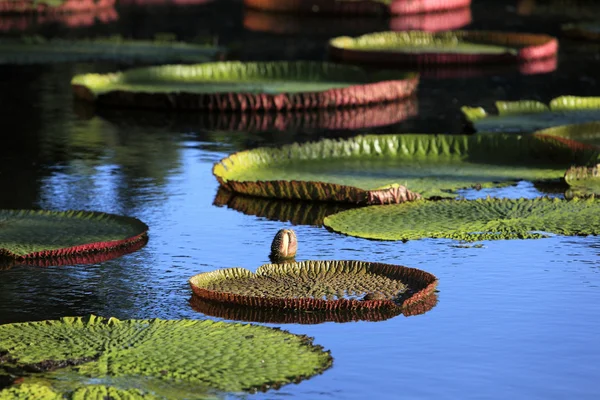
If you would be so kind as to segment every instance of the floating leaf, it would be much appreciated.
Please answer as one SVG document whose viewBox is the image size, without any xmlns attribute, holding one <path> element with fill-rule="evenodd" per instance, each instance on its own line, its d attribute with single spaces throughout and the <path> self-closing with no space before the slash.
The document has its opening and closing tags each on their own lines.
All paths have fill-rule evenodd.
<svg viewBox="0 0 600 400">
<path fill-rule="evenodd" d="M 577 197 L 600 196 L 600 164 L 590 167 L 572 167 L 567 170 L 564 177 L 565 181 L 571 186 L 566 195 L 568 197 Z"/>
<path fill-rule="evenodd" d="M 572 165 L 586 165 L 598 159 L 598 151 L 564 139 L 541 135 L 502 135 L 498 134 L 462 135 L 401 134 L 397 135 L 374 135 L 360 136 L 345 140 L 323 140 L 313 143 L 288 145 L 277 148 L 261 148 L 235 153 L 214 164 L 213 173 L 221 184 L 229 191 L 255 196 L 288 199 L 333 201 L 360 204 L 381 204 L 409 201 L 422 197 L 455 197 L 458 189 L 473 187 L 494 187 L 512 184 L 519 180 L 539 181 L 561 180 L 566 168 Z"/>
<path fill-rule="evenodd" d="M 319 311 L 333 310 L 337 311 L 379 309 L 399 310 L 419 302 L 434 292 L 438 280 L 431 274 L 417 269 L 388 264 L 357 261 L 304 261 L 281 264 L 264 264 L 254 273 L 242 268 L 232 268 L 203 273 L 191 277 L 189 282 L 195 295 L 207 301 L 250 307 L 264 308 L 274 310 Z"/>
<path fill-rule="evenodd" d="M 464 106 L 460 109 L 474 129 L 481 132 L 513 132 L 520 133 L 531 132 L 546 128 L 569 124 L 582 123 L 592 121 L 600 121 L 600 97 L 589 97 L 561 96 L 552 100 L 548 106 L 542 103 L 531 100 L 524 100 L 511 102 L 499 101 L 495 103 L 498 111 L 498 115 L 490 115 L 482 107 L 470 107 Z"/>
<path fill-rule="evenodd" d="M 600 24 L 597 22 L 582 22 L 576 23 L 565 24 L 560 27 L 565 35 L 573 38 L 594 41 L 600 41 Z"/>
<path fill-rule="evenodd" d="M 121 320 L 91 317 L 66 317 L 59 320 L 0 325 L 0 354 L 5 354 L 18 369 L 41 371 L 37 375 L 55 377 L 47 380 L 56 387 L 64 385 L 62 381 L 95 378 L 96 382 L 115 381 L 120 377 L 134 380 L 145 376 L 148 385 L 152 387 L 153 381 L 176 384 L 195 384 L 198 388 L 207 387 L 224 391 L 263 389 L 301 380 L 322 372 L 332 364 L 330 353 L 312 344 L 310 339 L 267 327 L 194 320 Z M 43 372 L 59 367 L 55 372 Z"/>
<path fill-rule="evenodd" d="M 115 5 L 115 0 L 10 0 L 0 1 L 0 14 L 7 13 L 57 13 L 68 12 L 87 11 L 109 7 Z"/>
<path fill-rule="evenodd" d="M 33 384 L 23 383 L 0 392 L 0 400 L 34 399 L 43 400 L 62 400 L 66 398 L 73 400 L 117 399 L 122 400 L 157 400 L 160 398 L 150 394 L 144 393 L 140 390 L 136 389 L 122 390 L 112 387 L 97 385 L 92 385 L 78 389 L 68 396 L 53 390 L 50 387 L 39 384 Z"/>
<path fill-rule="evenodd" d="M 600 200 L 568 200 L 540 198 L 535 200 L 523 199 L 491 199 L 443 201 L 422 201 L 386 206 L 373 206 L 346 211 L 326 217 L 323 224 L 336 232 L 369 239 L 392 240 L 407 240 L 425 238 L 446 238 L 466 241 L 548 237 L 547 233 L 554 233 L 564 235 L 596 235 L 600 233 Z"/>
<path fill-rule="evenodd" d="M 579 124 L 566 125 L 544 129 L 535 132 L 534 134 L 554 136 L 576 141 L 585 144 L 600 148 L 600 121 L 595 122 L 591 122 Z M 600 107 L 598 115 L 600 118 Z"/>
<path fill-rule="evenodd" d="M 170 65 L 132 69 L 124 72 L 105 74 L 88 74 L 75 76 L 71 82 L 75 95 L 82 99 L 108 105 L 147 108 L 227 110 L 295 110 L 352 106 L 391 101 L 407 97 L 414 92 L 418 83 L 418 75 L 413 73 L 401 74 L 395 71 L 383 71 L 371 73 L 359 68 L 327 63 L 301 61 L 293 62 L 224 62 L 189 65 Z"/>
<path fill-rule="evenodd" d="M 134 218 L 103 213 L 82 211 L 67 211 L 63 212 L 39 210 L 0 210 L 0 257 L 6 257 L 20 261 L 43 258 L 69 258 L 88 253 L 109 252 L 120 255 L 119 249 L 125 249 L 136 248 L 141 241 L 145 243 L 148 227 L 142 222 Z"/>
<path fill-rule="evenodd" d="M 199 45 L 181 42 L 173 42 L 141 40 L 127 40 L 120 37 L 72 40 L 62 39 L 48 39 L 40 38 L 35 40 L 26 37 L 19 39 L 0 39 L 0 64 L 29 64 L 105 60 L 125 62 L 174 62 L 178 61 L 197 62 L 208 61 L 216 57 L 219 52 L 223 52 L 222 48 L 211 46 Z"/>
<path fill-rule="evenodd" d="M 556 56 L 558 46 L 557 40 L 551 36 L 535 34 L 486 31 L 454 31 L 433 33 L 420 31 L 406 31 L 404 32 L 381 32 L 369 34 L 354 38 L 344 36 L 331 39 L 329 43 L 330 56 L 334 59 L 350 62 L 392 64 L 415 64 L 419 65 L 436 64 L 519 63 Z"/>
</svg>

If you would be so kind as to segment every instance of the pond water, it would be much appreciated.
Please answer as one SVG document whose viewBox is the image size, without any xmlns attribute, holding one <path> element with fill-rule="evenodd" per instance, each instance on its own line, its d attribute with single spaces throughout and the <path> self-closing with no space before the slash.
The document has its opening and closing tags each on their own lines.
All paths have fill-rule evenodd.
<svg viewBox="0 0 600 400">
<path fill-rule="evenodd" d="M 377 261 L 425 269 L 439 277 L 438 305 L 424 314 L 408 317 L 400 316 L 378 322 L 302 324 L 266 324 L 309 336 L 333 354 L 334 366 L 317 377 L 270 392 L 254 394 L 223 394 L 223 398 L 266 399 L 394 399 L 398 398 L 477 399 L 597 399 L 600 395 L 597 378 L 600 374 L 600 237 L 555 237 L 533 240 L 485 241 L 471 247 L 451 240 L 416 240 L 405 243 L 371 241 L 334 234 L 319 226 L 293 225 L 289 217 L 255 211 L 266 207 L 214 206 L 218 185 L 211 173 L 212 164 L 234 151 L 264 145 L 270 146 L 325 137 L 350 137 L 358 131 L 309 129 L 261 132 L 210 130 L 212 118 L 155 113 L 112 112 L 106 119 L 72 100 L 69 82 L 75 73 L 116 70 L 123 66 L 107 63 L 67 63 L 41 66 L 1 66 L 0 97 L 3 142 L 0 151 L 0 208 L 84 209 L 131 215 L 150 225 L 148 245 L 134 253 L 99 264 L 41 268 L 23 265 L 0 271 L 0 324 L 90 314 L 121 318 L 211 318 L 190 307 L 191 292 L 186 279 L 198 273 L 237 265 L 253 270 L 267 261 L 271 240 L 279 228 L 294 227 L 299 241 L 298 260 L 325 259 Z M 557 69 L 551 73 L 527 75 L 512 70 L 465 78 L 423 78 L 415 100 L 419 113 L 391 126 L 358 130 L 362 133 L 444 132 L 459 133 L 464 129 L 458 108 L 464 104 L 491 107 L 495 99 L 514 100 L 523 98 L 547 101 L 559 95 L 599 95 L 600 47 L 562 38 L 559 25 L 576 17 L 551 7 L 561 2 L 473 0 L 471 29 L 499 29 L 551 33 L 561 38 Z M 181 39 L 218 37 L 220 43 L 233 45 L 239 58 L 248 60 L 291 59 L 323 59 L 327 34 L 321 25 L 311 36 L 246 31 L 241 3 L 224 0 L 193 7 L 118 8 L 119 20 L 106 25 L 70 30 L 52 25 L 35 29 L 54 36 L 75 37 L 116 33 L 147 39 L 157 32 L 173 32 Z M 467 199 L 485 196 L 532 197 L 545 193 L 560 197 L 562 193 L 525 182 L 510 188 L 461 192 Z M 374 22 L 346 26 L 350 35 L 367 26 L 373 30 Z M 269 210 L 285 209 L 296 205 L 270 203 Z M 316 205 L 306 205 L 302 210 L 319 213 Z M 589 18 L 599 9 L 590 0 Z M 381 20 L 377 29 L 386 29 L 389 21 Z"/>
</svg>

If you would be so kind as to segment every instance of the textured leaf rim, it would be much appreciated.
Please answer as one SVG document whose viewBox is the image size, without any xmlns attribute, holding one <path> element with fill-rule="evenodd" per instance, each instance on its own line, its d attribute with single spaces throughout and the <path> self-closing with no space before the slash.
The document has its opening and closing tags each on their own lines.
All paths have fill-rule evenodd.
<svg viewBox="0 0 600 400">
<path fill-rule="evenodd" d="M 489 63 L 521 63 L 555 56 L 558 50 L 558 42 L 556 38 L 547 35 L 510 32 L 488 31 L 458 31 L 439 32 L 437 33 L 418 31 L 392 32 L 381 32 L 369 34 L 353 38 L 345 36 L 334 38 L 329 41 L 329 55 L 335 60 L 360 63 L 365 62 L 387 64 L 395 63 L 400 64 L 416 64 L 420 65 L 435 64 L 466 64 Z M 434 41 L 439 40 L 470 41 L 516 47 L 516 54 L 504 53 L 499 54 L 438 52 L 418 53 L 395 51 L 365 51 L 360 47 L 370 47 L 375 43 L 387 42 L 394 43 L 407 43 L 423 41 L 424 40 Z"/>
<path fill-rule="evenodd" d="M 7 13 L 32 13 L 47 14 L 74 12 L 84 12 L 104 8 L 111 7 L 115 4 L 115 0 L 64 0 L 59 6 L 52 6 L 46 3 L 33 0 L 12 0 L 0 2 L 0 14 Z"/>
<path fill-rule="evenodd" d="M 435 291 L 438 281 L 436 277 L 430 273 L 414 268 L 382 263 L 355 261 L 351 260 L 341 261 L 307 261 L 279 264 L 264 264 L 255 273 L 242 268 L 232 268 L 201 273 L 190 278 L 189 283 L 194 294 L 203 300 L 241 306 L 285 310 L 312 311 L 318 310 L 325 311 L 335 311 L 381 309 L 402 309 L 415 306 L 418 302 L 425 301 Z M 253 296 L 206 289 L 207 285 L 218 281 L 255 276 L 267 276 L 284 272 L 300 272 L 304 270 L 312 271 L 325 269 L 329 270 L 334 268 L 362 269 L 377 275 L 382 275 L 394 280 L 400 281 L 408 286 L 408 291 L 395 301 L 384 299 L 363 300 L 345 299 L 327 300 L 308 297 L 302 298 L 286 298 Z"/>
</svg>

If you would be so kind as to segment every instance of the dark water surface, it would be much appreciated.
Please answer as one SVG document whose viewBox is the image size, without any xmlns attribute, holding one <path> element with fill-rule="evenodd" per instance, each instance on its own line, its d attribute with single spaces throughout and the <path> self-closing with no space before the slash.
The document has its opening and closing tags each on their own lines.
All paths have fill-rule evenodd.
<svg viewBox="0 0 600 400">
<path fill-rule="evenodd" d="M 82 63 L 35 66 L 0 66 L 1 141 L 0 154 L 0 208 L 87 209 L 134 216 L 150 225 L 149 242 L 142 250 L 107 262 L 92 265 L 43 268 L 21 265 L 0 272 L 0 324 L 91 313 L 120 318 L 209 318 L 191 308 L 188 278 L 200 272 L 236 266 L 254 269 L 267 261 L 271 240 L 278 229 L 291 226 L 292 215 L 321 215 L 329 210 L 310 205 L 238 199 L 227 206 L 214 206 L 218 185 L 211 173 L 212 164 L 235 150 L 329 137 L 350 137 L 357 131 L 323 131 L 313 128 L 296 131 L 242 132 L 228 131 L 206 116 L 160 113 L 98 112 L 73 102 L 69 82 L 73 74 L 88 71 L 111 71 L 122 66 L 113 64 Z M 334 367 L 309 380 L 266 393 L 223 397 L 263 399 L 425 399 L 530 399 L 599 398 L 600 354 L 600 239 L 596 237 L 554 237 L 546 239 L 479 242 L 483 247 L 468 247 L 451 240 L 418 240 L 405 243 L 370 241 L 333 234 L 320 226 L 294 225 L 299 241 L 298 259 L 351 259 L 399 264 L 428 270 L 439 278 L 439 303 L 423 315 L 368 322 L 272 325 L 314 337 L 316 343 L 332 351 Z M 525 75 L 512 71 L 471 78 L 423 79 L 414 103 L 419 114 L 393 125 L 359 132 L 462 132 L 463 124 L 458 110 L 461 104 L 491 106 L 495 100 L 535 99 L 546 101 L 558 95 L 599 95 L 600 47 L 562 38 L 559 25 L 581 17 L 595 17 L 599 7 L 590 1 L 589 11 L 576 14 L 555 9 L 561 2 L 474 1 L 470 27 L 552 33 L 561 38 L 557 70 L 548 74 Z M 222 45 L 232 44 L 241 59 L 323 59 L 327 31 L 321 21 L 307 20 L 316 26 L 314 35 L 283 35 L 248 31 L 243 27 L 244 13 L 240 2 L 216 1 L 202 6 L 152 9 L 118 8 L 120 19 L 112 24 L 70 31 L 54 25 L 39 28 L 34 32 L 73 37 L 118 33 L 133 37 L 150 37 L 157 32 L 174 32 L 182 40 L 217 38 Z M 526 182 L 513 187 L 486 191 L 464 191 L 464 197 L 497 196 L 534 197 L 546 190 Z M 389 21 L 363 20 L 331 27 L 354 35 L 362 29 L 385 30 Z"/>
</svg>

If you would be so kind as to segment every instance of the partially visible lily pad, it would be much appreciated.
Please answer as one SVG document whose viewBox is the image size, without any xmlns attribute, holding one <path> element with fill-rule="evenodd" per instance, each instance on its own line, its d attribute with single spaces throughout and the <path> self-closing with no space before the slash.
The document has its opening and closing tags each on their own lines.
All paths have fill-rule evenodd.
<svg viewBox="0 0 600 400">
<path fill-rule="evenodd" d="M 160 398 L 148 393 L 145 393 L 138 389 L 123 390 L 108 386 L 96 385 L 91 385 L 77 389 L 69 394 L 61 393 L 45 385 L 33 383 L 22 383 L 9 388 L 0 392 L 0 400 L 16 400 L 21 399 L 25 400 L 29 399 L 44 400 L 62 400 L 66 399 L 77 400 L 108 399 L 131 400 L 158 400 Z"/>
<path fill-rule="evenodd" d="M 145 108 L 226 110 L 298 110 L 362 105 L 392 101 L 408 97 L 415 91 L 418 83 L 418 74 L 393 71 L 368 72 L 360 68 L 329 63 L 302 61 L 288 62 L 241 62 L 233 61 L 187 65 L 167 65 L 132 69 L 124 72 L 105 74 L 87 74 L 74 76 L 71 83 L 75 95 L 81 99 L 105 105 Z"/>
<path fill-rule="evenodd" d="M 159 40 L 126 40 L 119 36 L 102 38 L 72 40 L 60 39 L 47 39 L 37 36 L 14 39 L 0 39 L 0 64 L 35 64 L 102 60 L 100 61 L 112 60 L 122 62 L 146 62 L 150 63 L 163 62 L 204 62 L 215 58 L 223 49 L 218 47 L 171 41 Z"/>
<path fill-rule="evenodd" d="M 558 45 L 556 38 L 546 35 L 509 32 L 483 31 L 453 31 L 443 32 L 405 31 L 403 32 L 377 32 L 354 38 L 345 36 L 333 38 L 329 43 L 329 50 L 331 58 L 349 62 L 387 64 L 414 64 L 418 65 L 439 64 L 519 63 L 556 56 Z"/>
<path fill-rule="evenodd" d="M 11 210 L 0 210 L 0 258 L 6 258 L 18 261 L 23 261 L 36 259 L 67 258 L 76 257 L 90 253 L 113 252 L 118 255 L 122 254 L 119 250 L 128 249 L 138 246 L 140 242 L 145 243 L 148 227 L 142 222 L 135 218 L 97 212 L 77 211 Z"/>
<path fill-rule="evenodd" d="M 570 167 L 565 173 L 564 179 L 570 186 L 570 187 L 566 194 L 567 197 L 589 197 L 600 196 L 600 164 L 590 167 Z"/>
<path fill-rule="evenodd" d="M 579 142 L 584 144 L 598 147 L 600 150 L 600 121 L 593 122 L 589 122 L 579 124 L 565 125 L 545 129 L 534 132 L 538 135 L 546 135 L 560 137 Z M 600 107 L 598 110 L 598 115 L 600 118 Z"/>
<path fill-rule="evenodd" d="M 580 39 L 595 41 L 600 41 L 600 23 L 596 22 L 582 22 L 576 23 L 565 24 L 560 27 L 565 35 L 573 38 Z"/>
<path fill-rule="evenodd" d="M 195 385 L 196 392 L 203 393 L 208 388 L 224 391 L 234 391 L 266 389 L 301 380 L 322 372 L 332 364 L 331 355 L 319 346 L 313 345 L 311 339 L 266 327 L 199 320 L 121 320 L 91 317 L 66 317 L 58 320 L 0 325 L 0 353 L 12 365 L 13 371 L 40 371 L 33 374 L 26 374 L 25 379 L 46 379 L 52 390 L 67 394 L 75 392 L 83 385 L 113 383 L 108 385 L 120 390 L 130 382 L 144 378 L 146 383 L 138 387 L 144 395 L 146 387 L 159 386 L 163 383 L 178 386 Z"/>
<path fill-rule="evenodd" d="M 435 291 L 438 279 L 431 274 L 421 270 L 396 265 L 357 261 L 304 261 L 281 264 L 266 264 L 260 267 L 254 272 L 241 268 L 231 268 L 198 274 L 190 278 L 189 282 L 194 294 L 204 300 L 232 305 L 262 308 L 274 310 L 303 311 L 337 311 L 379 309 L 397 310 L 401 312 L 402 308 L 419 302 Z"/>
<path fill-rule="evenodd" d="M 94 10 L 107 7 L 111 7 L 115 4 L 115 0 L 5 0 L 0 2 L 0 14 L 7 13 L 53 13 L 76 12 Z"/>
<path fill-rule="evenodd" d="M 326 217 L 323 224 L 334 231 L 348 235 L 370 239 L 389 240 L 408 240 L 426 238 L 444 238 L 468 241 L 485 240 L 538 238 L 548 237 L 551 233 L 570 236 L 579 235 L 600 235 L 600 201 L 592 199 L 563 200 L 559 199 L 538 198 L 533 200 L 525 199 L 490 199 L 443 201 L 422 201 L 386 206 L 373 206 L 346 211 Z"/>
<path fill-rule="evenodd" d="M 583 123 L 593 121 L 600 121 L 600 97 L 589 97 L 561 96 L 552 100 L 549 105 L 534 100 L 508 101 L 496 101 L 497 115 L 491 114 L 481 107 L 473 107 L 463 106 L 461 110 L 468 121 L 476 131 L 485 132 L 511 132 L 520 133 L 533 132 L 541 129 L 570 124 Z"/>
<path fill-rule="evenodd" d="M 358 136 L 347 140 L 323 140 L 313 143 L 288 145 L 277 148 L 261 148 L 235 153 L 214 164 L 213 173 L 221 184 L 230 191 L 255 196 L 285 199 L 314 200 L 345 202 L 357 204 L 380 204 L 410 201 L 420 198 L 455 197 L 458 189 L 474 187 L 487 188 L 513 184 L 520 180 L 537 181 L 561 181 L 566 168 L 572 165 L 586 165 L 597 162 L 599 154 L 597 149 L 581 147 L 574 142 L 545 135 L 518 135 L 502 134 L 456 135 L 399 134 Z"/>
</svg>

